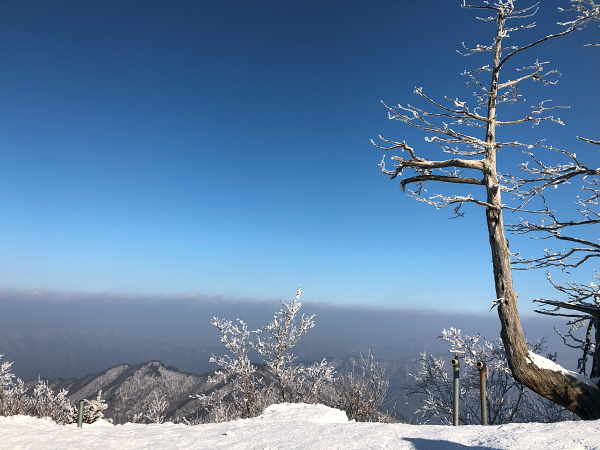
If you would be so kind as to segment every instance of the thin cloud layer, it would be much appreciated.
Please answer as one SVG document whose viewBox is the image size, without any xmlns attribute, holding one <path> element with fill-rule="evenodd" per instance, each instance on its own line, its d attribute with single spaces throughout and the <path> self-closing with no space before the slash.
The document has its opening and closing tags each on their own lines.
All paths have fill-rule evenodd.
<svg viewBox="0 0 600 450">
<path fill-rule="evenodd" d="M 4 330 L 16 330 L 24 332 L 46 332 L 83 329 L 98 332 L 118 331 L 158 341 L 187 346 L 220 346 L 219 336 L 209 322 L 214 316 L 232 320 L 240 318 L 247 322 L 250 329 L 257 329 L 269 322 L 280 305 L 277 299 L 264 300 L 241 298 L 229 298 L 191 293 L 174 296 L 148 296 L 108 293 L 86 293 L 0 290 L 0 326 Z M 446 345 L 437 338 L 444 328 L 455 327 L 468 334 L 480 333 L 488 340 L 499 337 L 500 325 L 495 311 L 481 315 L 390 308 L 342 307 L 319 303 L 303 302 L 303 312 L 315 315 L 316 326 L 303 337 L 302 344 L 332 346 L 346 349 L 379 351 L 376 357 L 394 359 L 416 357 L 421 351 L 436 352 L 446 351 Z M 560 359 L 568 358 L 576 366 L 577 351 L 565 347 L 552 328 L 566 329 L 562 320 L 541 316 L 523 319 L 523 326 L 529 340 L 535 341 L 547 335 L 549 351 L 558 352 Z"/>
</svg>

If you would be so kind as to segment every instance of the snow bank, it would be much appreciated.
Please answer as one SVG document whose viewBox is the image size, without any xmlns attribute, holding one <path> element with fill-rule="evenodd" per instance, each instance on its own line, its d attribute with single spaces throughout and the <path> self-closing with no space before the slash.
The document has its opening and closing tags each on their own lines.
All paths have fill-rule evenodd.
<svg viewBox="0 0 600 450">
<path fill-rule="evenodd" d="M 281 422 L 327 423 L 348 423 L 348 419 L 345 412 L 319 404 L 315 405 L 301 404 L 291 404 L 284 403 L 273 405 L 267 408 L 258 419 L 263 420 L 273 420 Z"/>
<path fill-rule="evenodd" d="M 555 371 L 572 377 L 583 383 L 587 384 L 595 388 L 599 388 L 595 383 L 595 379 L 591 379 L 584 376 L 580 374 L 566 369 L 552 361 L 539 355 L 529 351 L 529 355 L 528 362 L 535 364 L 538 368 Z"/>
<path fill-rule="evenodd" d="M 461 427 L 363 423 L 349 422 L 343 412 L 320 405 L 281 404 L 271 406 L 259 418 L 240 420 L 226 423 L 191 426 L 170 424 L 154 425 L 127 424 L 114 426 L 103 420 L 79 429 L 74 425 L 61 426 L 47 420 L 22 416 L 0 417 L 0 449 L 15 450 L 37 449 L 52 450 L 102 450 L 229 449 L 233 450 L 268 449 L 378 449 L 385 448 L 403 450 L 490 450 L 494 449 L 527 450 L 600 450 L 600 421 L 563 422 L 552 424 L 513 424 L 497 426 L 465 426 Z"/>
</svg>

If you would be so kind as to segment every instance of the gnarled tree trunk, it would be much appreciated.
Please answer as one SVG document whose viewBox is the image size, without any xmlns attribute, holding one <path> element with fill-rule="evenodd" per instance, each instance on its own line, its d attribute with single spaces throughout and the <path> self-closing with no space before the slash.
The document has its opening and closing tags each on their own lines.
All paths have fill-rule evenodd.
<svg viewBox="0 0 600 450">
<path fill-rule="evenodd" d="M 506 351 L 508 363 L 515 379 L 540 395 L 570 410 L 585 420 L 600 419 L 600 390 L 592 385 L 581 381 L 574 377 L 558 371 L 538 367 L 530 356 L 520 321 L 517 304 L 517 295 L 514 290 L 511 269 L 510 251 L 504 232 L 501 196 L 496 173 L 496 153 L 498 149 L 495 136 L 496 120 L 496 106 L 498 95 L 498 77 L 501 66 L 501 43 L 503 35 L 504 20 L 499 15 L 491 83 L 488 105 L 486 140 L 487 147 L 484 162 L 484 182 L 487 192 L 487 202 L 486 215 L 497 299 L 504 299 L 498 302 L 498 312 L 501 323 L 501 336 Z"/>
</svg>

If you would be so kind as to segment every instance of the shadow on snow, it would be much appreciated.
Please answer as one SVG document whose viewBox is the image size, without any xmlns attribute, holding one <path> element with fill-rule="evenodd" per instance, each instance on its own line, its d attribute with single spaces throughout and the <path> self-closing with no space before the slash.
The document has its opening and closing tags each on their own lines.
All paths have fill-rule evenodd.
<svg viewBox="0 0 600 450">
<path fill-rule="evenodd" d="M 453 442 L 419 438 L 402 438 L 403 440 L 411 442 L 414 446 L 414 450 L 498 450 L 491 447 L 483 446 L 469 446 Z"/>
</svg>

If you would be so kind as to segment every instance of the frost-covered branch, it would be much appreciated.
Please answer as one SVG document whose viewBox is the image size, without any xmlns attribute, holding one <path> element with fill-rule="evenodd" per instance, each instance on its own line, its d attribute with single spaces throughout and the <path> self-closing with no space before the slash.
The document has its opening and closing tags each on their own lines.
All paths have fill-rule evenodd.
<svg viewBox="0 0 600 450">
<path fill-rule="evenodd" d="M 487 394 L 488 424 L 493 425 L 515 422 L 552 422 L 564 420 L 572 420 L 573 414 L 541 398 L 513 379 L 506 357 L 505 349 L 501 340 L 486 341 L 481 335 L 463 337 L 460 330 L 451 328 L 444 331 L 440 337 L 449 343 L 449 349 L 464 351 L 464 355 L 461 359 L 460 396 L 460 422 L 467 425 L 481 423 L 479 374 L 476 365 L 477 360 L 485 362 L 487 367 Z M 413 379 L 404 386 L 407 397 L 417 396 L 422 402 L 416 413 L 426 421 L 433 420 L 451 425 L 453 416 L 453 393 L 452 378 L 447 369 L 447 363 L 444 359 L 423 353 L 421 358 L 418 373 L 408 375 Z M 529 346 L 530 350 L 537 354 L 545 350 L 545 340 Z"/>
<path fill-rule="evenodd" d="M 592 21 L 600 22 L 600 4 L 596 4 L 594 0 L 571 0 L 572 6 L 571 8 L 559 8 L 560 11 L 574 11 L 579 13 L 576 19 L 566 22 L 560 24 L 562 25 L 576 26 L 585 25 Z M 600 46 L 597 42 L 596 44 L 586 44 L 589 46 Z"/>
<path fill-rule="evenodd" d="M 389 382 L 384 376 L 384 368 L 376 362 L 370 352 L 366 357 L 360 356 L 360 367 L 357 371 L 356 364 L 356 360 L 352 362 L 350 370 L 347 374 L 342 375 L 336 380 L 335 387 L 338 398 L 338 407 L 346 412 L 346 414 L 351 421 L 353 419 L 359 422 L 368 421 L 370 417 L 384 404 Z"/>
<path fill-rule="evenodd" d="M 600 224 L 600 216 L 597 207 L 600 196 L 600 168 L 591 168 L 581 162 L 574 153 L 548 146 L 547 147 L 567 156 L 570 162 L 553 165 L 546 165 L 531 153 L 525 152 L 533 160 L 535 165 L 531 167 L 526 163 L 520 166 L 530 177 L 524 178 L 513 176 L 504 176 L 506 188 L 523 206 L 536 198 L 541 200 L 541 206 L 536 212 L 541 214 L 541 218 L 534 222 L 521 217 L 519 223 L 507 226 L 512 234 L 533 234 L 534 239 L 555 239 L 561 242 L 569 243 L 573 247 L 555 251 L 549 248 L 543 249 L 543 256 L 525 258 L 516 252 L 513 264 L 520 270 L 535 268 L 557 267 L 566 272 L 571 268 L 577 267 L 592 258 L 600 258 L 600 240 L 587 237 L 581 232 L 586 228 Z M 577 196 L 575 203 L 578 215 L 578 219 L 564 220 L 559 217 L 558 213 L 547 206 L 545 191 L 549 186 L 556 188 L 561 185 L 570 183 L 577 177 L 581 177 L 582 184 L 581 189 L 584 194 Z M 585 141 L 593 144 L 597 141 L 586 139 Z"/>
<path fill-rule="evenodd" d="M 283 308 L 274 314 L 274 320 L 268 325 L 261 329 L 253 348 L 257 350 L 270 370 L 274 373 L 277 379 L 283 402 L 293 402 L 316 403 L 322 391 L 323 385 L 333 381 L 333 369 L 325 360 L 308 367 L 293 364 L 295 357 L 288 351 L 294 347 L 302 335 L 315 325 L 313 319 L 316 315 L 297 317 L 302 304 L 298 301 L 303 292 L 301 287 L 299 287 L 293 300 L 288 302 L 282 301 Z M 261 338 L 260 333 L 267 333 L 267 338 Z"/>
<path fill-rule="evenodd" d="M 248 352 L 252 346 L 250 335 L 247 325 L 243 320 L 237 319 L 240 326 L 233 325 L 231 321 L 215 318 L 211 319 L 211 323 L 221 334 L 221 341 L 231 354 L 220 357 L 212 356 L 209 361 L 215 363 L 221 367 L 222 371 L 215 373 L 216 377 L 210 381 L 215 382 L 227 382 L 228 378 L 232 386 L 232 400 L 235 404 L 241 418 L 251 418 L 260 414 L 266 405 L 268 394 L 273 390 L 259 377 L 255 376 L 256 368 L 250 361 Z"/>
<path fill-rule="evenodd" d="M 573 319 L 567 322 L 570 327 L 566 337 L 556 330 L 567 346 L 582 349 L 583 355 L 578 362 L 580 372 L 585 376 L 588 357 L 592 357 L 592 367 L 590 371 L 590 378 L 600 377 L 600 353 L 597 348 L 600 341 L 600 285 L 594 282 L 590 282 L 586 284 L 573 282 L 566 282 L 562 284 L 556 283 L 552 280 L 551 275 L 547 273 L 548 280 L 556 290 L 566 295 L 566 300 L 561 301 L 538 298 L 533 302 L 553 307 L 553 309 L 542 309 L 534 310 L 538 313 L 553 316 L 571 317 Z M 574 336 L 573 331 L 582 328 L 587 322 L 587 329 L 585 337 L 581 339 Z M 577 312 L 582 314 L 570 314 L 560 313 L 562 309 Z M 593 279 L 600 281 L 600 274 L 595 270 Z M 576 345 L 567 343 L 567 337 L 574 341 Z"/>
</svg>

